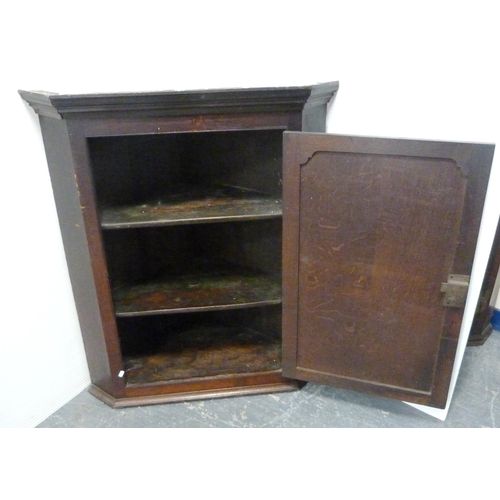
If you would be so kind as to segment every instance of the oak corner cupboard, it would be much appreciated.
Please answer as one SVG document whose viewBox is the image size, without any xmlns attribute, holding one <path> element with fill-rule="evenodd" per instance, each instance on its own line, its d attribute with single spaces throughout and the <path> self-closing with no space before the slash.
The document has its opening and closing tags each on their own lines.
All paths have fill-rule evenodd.
<svg viewBox="0 0 500 500">
<path fill-rule="evenodd" d="M 326 108 L 338 89 L 336 82 L 303 87 L 74 95 L 19 91 L 39 116 L 67 260 L 92 381 L 90 392 L 113 407 L 293 390 L 303 381 L 313 381 L 438 407 L 445 406 L 494 149 L 492 145 L 325 135 Z"/>
</svg>

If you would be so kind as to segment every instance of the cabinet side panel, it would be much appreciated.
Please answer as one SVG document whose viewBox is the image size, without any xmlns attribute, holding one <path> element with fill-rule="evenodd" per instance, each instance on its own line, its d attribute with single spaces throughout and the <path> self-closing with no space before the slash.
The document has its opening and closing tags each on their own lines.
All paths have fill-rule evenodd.
<svg viewBox="0 0 500 500">
<path fill-rule="evenodd" d="M 110 369 L 105 339 L 93 275 L 87 237 L 82 213 L 80 196 L 70 144 L 66 121 L 40 116 L 40 121 L 62 236 L 75 301 L 92 381 L 105 391 L 112 392 Z"/>
<path fill-rule="evenodd" d="M 306 132 L 320 132 L 322 133 L 326 131 L 326 127 L 327 105 L 320 105 L 310 106 L 304 109 L 303 116 L 302 130 Z"/>
</svg>

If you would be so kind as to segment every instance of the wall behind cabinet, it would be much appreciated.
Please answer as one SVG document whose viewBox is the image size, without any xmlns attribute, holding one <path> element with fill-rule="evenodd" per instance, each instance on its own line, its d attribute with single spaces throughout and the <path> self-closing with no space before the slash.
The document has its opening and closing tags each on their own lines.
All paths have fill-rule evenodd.
<svg viewBox="0 0 500 500">
<path fill-rule="evenodd" d="M 40 89 L 65 93 L 300 85 L 339 79 L 340 89 L 328 119 L 328 132 L 369 135 L 492 142 L 500 143 L 497 38 L 498 27 L 493 2 L 475 1 L 468 9 L 455 2 L 327 2 L 314 0 L 304 3 L 256 1 L 234 8 L 234 3 L 201 1 L 167 3 L 146 1 L 128 6 L 91 0 L 68 9 L 67 2 L 51 0 L 42 3 L 31 0 L 21 3 L 5 3 L 0 9 L 5 25 L 0 34 L 2 52 L 2 96 L 0 194 L 2 230 L 0 344 L 0 427 L 34 427 L 86 387 L 89 379 L 67 271 L 37 118 L 17 94 L 18 89 Z M 499 211 L 500 197 L 489 195 L 471 293 L 476 298 Z M 500 182 L 497 160 L 493 173 L 497 186 Z M 463 326 L 471 325 L 470 307 Z"/>
</svg>

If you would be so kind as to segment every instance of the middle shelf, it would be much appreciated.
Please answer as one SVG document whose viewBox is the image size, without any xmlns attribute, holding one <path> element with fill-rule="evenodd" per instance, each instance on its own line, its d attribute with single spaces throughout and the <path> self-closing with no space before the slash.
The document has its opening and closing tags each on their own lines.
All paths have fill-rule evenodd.
<svg viewBox="0 0 500 500">
<path fill-rule="evenodd" d="M 135 228 L 112 231 L 103 231 L 103 240 L 108 262 L 108 272 L 115 310 L 118 317 L 229 309 L 272 305 L 281 303 L 281 219 L 264 219 L 259 220 L 217 223 Z"/>
<path fill-rule="evenodd" d="M 163 313 L 189 312 L 197 310 L 212 310 L 267 305 L 281 303 L 281 284 L 279 275 L 269 275 L 255 269 L 209 263 L 206 262 L 199 268 L 163 276 L 152 280 L 133 284 L 117 285 L 113 290 L 113 295 L 115 306 L 115 312 L 118 317 Z"/>
</svg>

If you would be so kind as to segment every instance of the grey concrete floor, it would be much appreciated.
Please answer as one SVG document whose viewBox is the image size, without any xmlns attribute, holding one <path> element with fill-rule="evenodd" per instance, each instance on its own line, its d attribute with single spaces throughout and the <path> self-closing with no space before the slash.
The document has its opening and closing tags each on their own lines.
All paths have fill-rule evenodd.
<svg viewBox="0 0 500 500">
<path fill-rule="evenodd" d="M 159 405 L 120 409 L 112 409 L 85 391 L 80 394 L 38 426 L 44 428 L 279 428 L 475 428 L 500 426 L 500 370 L 500 333 L 494 331 L 484 345 L 477 347 L 467 347 L 448 417 L 444 422 L 426 414 L 404 403 L 309 383 L 300 390 L 295 392 Z"/>
</svg>

